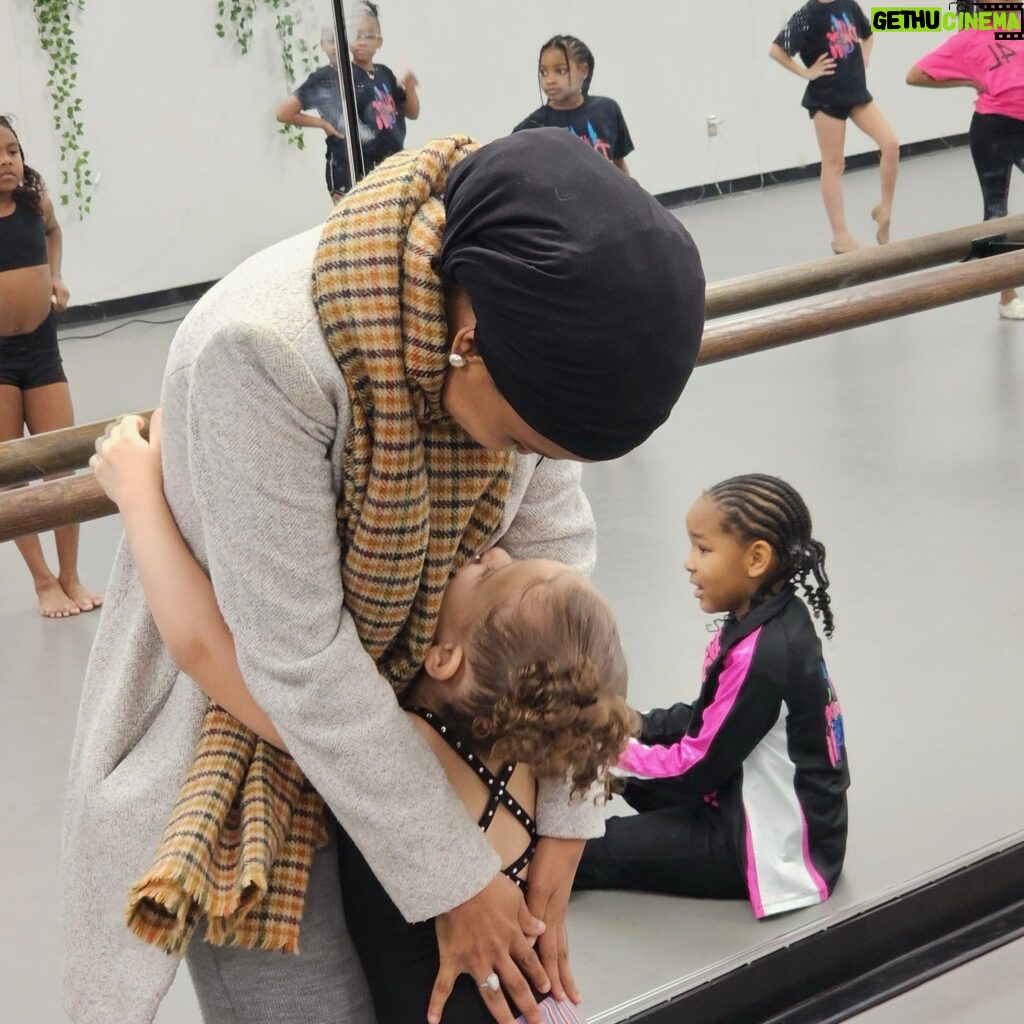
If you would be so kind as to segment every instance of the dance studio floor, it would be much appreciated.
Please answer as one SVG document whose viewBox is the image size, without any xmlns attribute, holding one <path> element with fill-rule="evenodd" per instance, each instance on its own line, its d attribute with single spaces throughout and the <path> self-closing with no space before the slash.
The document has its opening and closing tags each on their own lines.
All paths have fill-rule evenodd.
<svg viewBox="0 0 1024 1024">
<path fill-rule="evenodd" d="M 1024 323 L 999 321 L 994 296 L 697 370 L 671 421 L 642 449 L 615 463 L 586 467 L 584 480 L 600 527 L 597 582 L 616 607 L 631 666 L 631 698 L 641 709 L 695 696 L 708 619 L 696 607 L 683 570 L 685 510 L 703 488 L 735 472 L 762 471 L 786 477 L 804 494 L 826 547 L 837 630 L 825 653 L 843 703 L 852 776 L 848 867 L 833 899 L 821 907 L 758 923 L 745 905 L 612 893 L 574 896 L 570 912 L 573 962 L 591 1024 L 617 1023 L 749 961 L 1024 840 L 1024 812 L 1018 744 L 1024 704 L 1024 596 Z M 83 670 L 98 615 L 51 623 L 37 616 L 27 574 L 12 544 L 0 545 L 0 635 L 2 694 L 4 924 L 0 947 L 0 1017 L 18 1024 L 60 1024 L 58 870 L 63 787 Z M 825 255 L 827 235 L 816 184 L 808 182 L 704 203 L 677 211 L 702 250 L 709 282 Z M 175 326 L 133 324 L 92 340 L 71 339 L 113 327 L 113 323 L 65 330 L 62 344 L 80 422 L 157 404 L 163 360 Z M 1016 942 L 856 1019 L 865 1024 L 1010 1024 L 1024 1004 L 1024 943 Z M 966 149 L 903 162 L 892 235 L 894 239 L 977 221 L 981 204 Z M 81 568 L 85 582 L 102 587 L 120 532 L 115 518 L 83 527 Z M 846 178 L 851 228 L 867 237 L 877 175 L 859 170 Z M 184 971 L 180 973 L 157 1019 L 160 1024 L 198 1024 L 200 1018 Z M 180 307 L 146 314 L 148 320 L 175 320 L 187 310 Z"/>
</svg>

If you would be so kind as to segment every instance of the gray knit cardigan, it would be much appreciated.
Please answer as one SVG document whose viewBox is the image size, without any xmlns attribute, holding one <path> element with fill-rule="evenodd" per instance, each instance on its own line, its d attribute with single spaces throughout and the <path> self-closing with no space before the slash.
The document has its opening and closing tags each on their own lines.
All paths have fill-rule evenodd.
<svg viewBox="0 0 1024 1024">
<path fill-rule="evenodd" d="M 404 915 L 411 921 L 431 918 L 479 892 L 499 868 L 497 857 L 468 815 L 361 645 L 343 605 L 335 508 L 341 477 L 339 461 L 350 413 L 343 378 L 321 335 L 309 283 L 319 228 L 288 240 L 252 257 L 209 292 L 185 319 L 172 343 L 163 387 L 165 491 L 188 546 L 210 574 L 248 685 L 283 737 L 290 751 L 358 845 Z M 171 662 L 148 611 L 131 556 L 123 542 L 115 561 L 84 685 L 72 758 L 65 814 L 63 868 L 65 1006 L 75 1024 L 149 1024 L 179 964 L 129 934 L 123 919 L 126 892 L 152 856 L 191 758 L 207 699 Z M 589 573 L 594 559 L 594 526 L 577 465 L 539 460 L 518 456 L 505 517 L 495 537 L 515 557 L 549 556 Z M 569 801 L 567 785 L 550 784 L 541 788 L 537 815 L 543 835 L 586 838 L 603 832 L 603 814 L 592 802 Z"/>
</svg>

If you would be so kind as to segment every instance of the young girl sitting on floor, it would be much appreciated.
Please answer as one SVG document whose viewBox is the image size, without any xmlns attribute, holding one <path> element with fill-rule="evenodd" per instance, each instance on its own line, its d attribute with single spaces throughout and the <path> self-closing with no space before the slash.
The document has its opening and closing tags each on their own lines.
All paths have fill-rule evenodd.
<svg viewBox="0 0 1024 1024">
<path fill-rule="evenodd" d="M 55 315 L 66 308 L 69 294 L 61 279 L 62 233 L 40 175 L 25 163 L 24 153 L 9 118 L 0 117 L 0 442 L 20 438 L 26 426 L 32 435 L 74 425 L 71 396 L 58 346 Z M 36 534 L 20 537 L 14 541 L 32 575 L 41 615 L 51 618 L 68 617 L 96 609 L 103 599 L 81 584 L 77 573 L 79 527 L 74 525 L 55 530 L 58 574 L 51 572 Z"/>
<path fill-rule="evenodd" d="M 504 874 L 524 890 L 537 839 L 534 815 L 537 779 L 569 777 L 582 798 L 625 746 L 634 717 L 625 703 L 626 667 L 611 609 L 581 576 L 559 563 L 538 559 L 515 562 L 497 547 L 464 564 L 451 578 L 442 601 L 433 644 L 405 702 L 410 716 L 446 771 L 451 784 L 502 859 Z M 230 633 L 218 610 L 212 586 L 184 544 L 162 494 L 159 411 L 151 423 L 149 444 L 140 437 L 141 418 L 126 416 L 100 442 L 90 463 L 99 482 L 119 507 L 154 620 L 175 662 L 210 698 L 267 741 L 283 749 L 284 744 L 265 712 L 252 699 L 240 674 Z M 377 1017 L 381 1021 L 425 1020 L 440 962 L 434 921 L 407 924 L 350 839 L 341 835 L 340 864 L 346 918 L 369 983 Z M 459 975 L 444 1005 L 443 1024 L 486 1024 L 504 1000 L 496 973 L 480 980 Z M 535 994 L 545 1021 L 580 1022 L 573 1000 Z M 566 989 L 576 998 L 570 978 Z"/>
<path fill-rule="evenodd" d="M 705 651 L 702 687 L 697 701 L 643 714 L 639 740 L 631 740 L 618 765 L 633 777 L 625 783 L 624 798 L 640 814 L 609 819 L 605 837 L 588 841 L 576 879 L 575 888 L 626 888 L 697 897 L 748 898 L 758 918 L 817 904 L 830 896 L 843 866 L 847 831 L 846 791 L 849 783 L 841 710 L 808 609 L 797 593 L 798 585 L 829 638 L 834 630 L 822 544 L 812 537 L 810 513 L 794 488 L 774 477 L 754 474 L 728 479 L 705 492 L 690 509 L 685 522 L 692 546 L 685 564 L 702 610 L 726 618 Z"/>
</svg>

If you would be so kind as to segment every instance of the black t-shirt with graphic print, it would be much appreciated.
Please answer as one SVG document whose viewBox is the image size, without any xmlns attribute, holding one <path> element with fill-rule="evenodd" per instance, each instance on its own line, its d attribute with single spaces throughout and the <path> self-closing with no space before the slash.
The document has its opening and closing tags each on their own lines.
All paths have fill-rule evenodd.
<svg viewBox="0 0 1024 1024">
<path fill-rule="evenodd" d="M 773 41 L 790 56 L 798 54 L 804 65 L 809 68 L 825 52 L 835 59 L 834 74 L 820 77 L 808 83 L 802 102 L 803 106 L 810 109 L 826 106 L 847 108 L 870 102 L 872 98 L 867 88 L 860 40 L 868 38 L 872 32 L 868 19 L 856 0 L 809 0 L 790 19 Z"/>
<path fill-rule="evenodd" d="M 406 95 L 390 68 L 375 63 L 372 74 L 357 66 L 352 66 L 357 110 L 360 126 L 360 139 L 366 172 L 383 160 L 403 148 L 406 134 L 404 110 Z M 320 117 L 329 122 L 344 136 L 346 130 L 338 71 L 329 65 L 315 70 L 294 93 L 304 110 L 316 110 Z"/>
<path fill-rule="evenodd" d="M 345 135 L 345 129 L 338 71 L 329 65 L 316 68 L 294 92 L 294 96 L 299 100 L 302 110 L 314 110 L 341 133 Z"/>
<path fill-rule="evenodd" d="M 374 63 L 372 73 L 352 64 L 358 118 L 360 125 L 360 139 L 365 167 L 367 172 L 387 157 L 404 149 L 406 135 L 406 121 L 404 111 L 406 99 L 405 89 L 400 85 L 391 69 L 384 65 Z"/>
<path fill-rule="evenodd" d="M 582 105 L 571 110 L 558 110 L 545 105 L 535 111 L 513 129 L 513 133 L 539 127 L 560 127 L 565 128 L 590 145 L 608 159 L 622 159 L 635 149 L 619 106 L 613 99 L 596 96 L 586 96 Z"/>
</svg>

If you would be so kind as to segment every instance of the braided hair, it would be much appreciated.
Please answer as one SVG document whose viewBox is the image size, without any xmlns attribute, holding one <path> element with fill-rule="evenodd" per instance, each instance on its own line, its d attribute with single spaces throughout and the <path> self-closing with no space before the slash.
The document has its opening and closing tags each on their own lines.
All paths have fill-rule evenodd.
<svg viewBox="0 0 1024 1024">
<path fill-rule="evenodd" d="M 595 59 L 590 48 L 578 38 L 571 35 L 561 34 L 553 37 L 543 44 L 540 49 L 540 56 L 550 49 L 559 49 L 565 58 L 567 64 L 587 65 L 587 73 L 581 85 L 581 91 L 584 96 L 588 96 L 594 73 Z"/>
<path fill-rule="evenodd" d="M 42 197 L 45 191 L 45 185 L 40 174 L 25 163 L 25 155 L 17 134 L 9 117 L 0 116 L 0 127 L 8 129 L 17 141 L 24 169 L 23 177 L 13 193 L 13 199 L 26 205 L 42 218 Z"/>
<path fill-rule="evenodd" d="M 442 710 L 447 724 L 473 751 L 505 761 L 529 765 L 537 777 L 571 777 L 573 792 L 583 795 L 598 778 L 607 782 L 606 768 L 615 763 L 636 725 L 636 717 L 625 701 L 627 669 L 614 617 L 608 605 L 585 580 L 562 578 L 531 585 L 515 608 L 498 606 L 476 625 L 467 644 L 467 657 L 476 686 Z"/>
<path fill-rule="evenodd" d="M 721 529 L 739 538 L 743 544 L 759 539 L 767 542 L 776 556 L 776 564 L 753 597 L 750 607 L 755 607 L 766 599 L 780 583 L 793 583 L 799 586 L 815 617 L 821 619 L 826 637 L 831 638 L 835 629 L 828 590 L 829 581 L 825 568 L 825 546 L 813 537 L 810 513 L 804 501 L 794 488 L 777 477 L 761 474 L 747 474 L 723 480 L 706 491 L 706 496 L 721 510 Z"/>
</svg>

